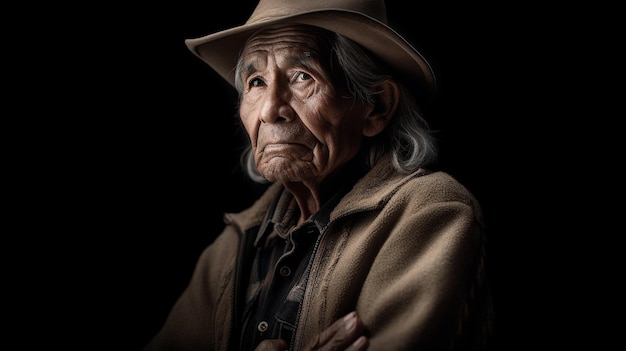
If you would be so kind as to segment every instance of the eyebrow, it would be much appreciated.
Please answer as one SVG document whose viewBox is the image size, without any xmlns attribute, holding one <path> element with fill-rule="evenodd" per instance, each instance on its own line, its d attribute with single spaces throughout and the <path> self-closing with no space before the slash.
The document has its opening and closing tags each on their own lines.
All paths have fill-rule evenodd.
<svg viewBox="0 0 626 351">
<path fill-rule="evenodd" d="M 255 64 L 251 62 L 252 63 L 246 64 L 248 65 L 243 66 L 241 71 L 242 73 L 242 77 L 244 78 L 249 76 L 254 72 L 258 70 L 255 68 Z"/>
<path fill-rule="evenodd" d="M 316 55 L 312 55 L 310 51 L 306 51 L 296 55 L 290 55 L 287 60 L 288 64 L 292 67 L 296 66 L 297 67 L 304 67 L 310 70 L 314 69 L 313 68 L 312 61 L 316 62 L 319 60 Z"/>
<path fill-rule="evenodd" d="M 309 70 L 313 70 L 314 66 L 311 62 L 319 62 L 318 56 L 320 55 L 316 55 L 314 51 L 309 50 L 305 51 L 301 51 L 295 55 L 290 55 L 286 57 L 286 61 L 289 67 L 303 67 Z M 258 58 L 256 58 L 256 55 L 249 55 L 253 57 L 244 60 L 241 72 L 242 72 L 244 77 L 247 77 L 258 70 Z"/>
</svg>

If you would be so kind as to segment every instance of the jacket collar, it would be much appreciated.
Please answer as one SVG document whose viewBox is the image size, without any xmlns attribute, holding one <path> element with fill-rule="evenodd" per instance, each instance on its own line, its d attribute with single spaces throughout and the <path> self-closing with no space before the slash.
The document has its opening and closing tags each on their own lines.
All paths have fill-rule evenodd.
<svg viewBox="0 0 626 351">
<path fill-rule="evenodd" d="M 408 175 L 399 173 L 393 168 L 390 155 L 382 159 L 358 181 L 354 186 L 339 202 L 330 215 L 330 222 L 350 214 L 378 208 L 383 206 L 398 190 L 403 184 L 416 177 L 426 174 L 428 170 L 420 169 Z M 228 213 L 224 215 L 226 223 L 234 225 L 244 232 L 261 224 L 268 209 L 283 190 L 282 184 L 274 183 L 247 209 L 238 213 Z"/>
</svg>

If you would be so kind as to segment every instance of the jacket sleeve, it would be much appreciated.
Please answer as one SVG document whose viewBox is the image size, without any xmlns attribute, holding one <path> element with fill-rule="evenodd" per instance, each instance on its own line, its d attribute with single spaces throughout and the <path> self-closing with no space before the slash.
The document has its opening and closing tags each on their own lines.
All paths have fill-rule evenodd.
<svg viewBox="0 0 626 351">
<path fill-rule="evenodd" d="M 437 350 L 472 349 L 469 344 L 480 343 L 481 332 L 473 328 L 484 328 L 481 303 L 487 293 L 484 280 L 484 235 L 481 223 L 474 208 L 466 203 L 457 201 L 433 202 L 398 216 L 399 225 L 393 229 L 376 254 L 360 295 L 357 307 L 371 334 L 370 343 L 372 350 L 390 349 L 397 350 Z"/>
<path fill-rule="evenodd" d="M 310 277 L 309 301 L 304 303 L 301 323 L 302 331 L 301 346 L 334 321 L 352 310 L 356 310 L 363 320 L 370 340 L 370 350 L 418 350 L 422 351 L 441 350 L 471 350 L 468 344 L 480 343 L 485 330 L 490 328 L 490 304 L 484 276 L 484 261 L 485 237 L 480 208 L 471 195 L 456 182 L 429 177 L 421 178 L 407 184 L 388 199 L 380 199 L 380 208 L 344 218 L 333 226 L 332 233 L 325 237 L 317 255 L 317 264 Z"/>
</svg>

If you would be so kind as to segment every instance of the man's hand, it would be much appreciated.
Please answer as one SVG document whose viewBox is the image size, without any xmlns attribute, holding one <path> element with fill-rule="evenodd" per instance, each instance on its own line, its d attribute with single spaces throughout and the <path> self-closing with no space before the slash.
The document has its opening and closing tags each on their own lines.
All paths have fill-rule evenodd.
<svg viewBox="0 0 626 351">
<path fill-rule="evenodd" d="M 368 340 L 364 333 L 364 327 L 362 322 L 355 312 L 351 312 L 331 325 L 308 344 L 304 351 L 359 351 L 366 350 L 368 346 Z M 284 340 L 278 339 L 269 339 L 261 342 L 254 351 L 283 351 L 288 350 L 288 345 Z"/>
</svg>

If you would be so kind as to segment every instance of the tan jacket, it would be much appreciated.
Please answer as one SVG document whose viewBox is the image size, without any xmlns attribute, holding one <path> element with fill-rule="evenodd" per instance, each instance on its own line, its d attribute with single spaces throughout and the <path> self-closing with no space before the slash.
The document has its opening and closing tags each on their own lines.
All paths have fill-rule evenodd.
<svg viewBox="0 0 626 351">
<path fill-rule="evenodd" d="M 319 246 L 305 295 L 297 332 L 295 350 L 301 350 L 308 341 L 339 318 L 355 309 L 361 317 L 369 333 L 370 350 L 447 350 L 459 335 L 479 336 L 465 321 L 482 317 L 488 305 L 479 305 L 480 311 L 473 312 L 474 300 L 482 299 L 484 236 L 480 208 L 471 194 L 447 173 L 419 171 L 407 176 L 395 172 L 388 162 L 382 162 L 363 177 L 339 203 L 331 214 L 330 225 Z M 274 184 L 246 211 L 225 216 L 227 225 L 221 234 L 202 254 L 189 285 L 173 308 L 163 328 L 144 350 L 228 350 L 228 345 L 234 289 L 234 279 L 239 238 L 249 229 L 260 224 L 268 207 L 281 190 L 281 184 Z M 470 326 L 479 329 L 486 327 L 482 320 Z"/>
</svg>

